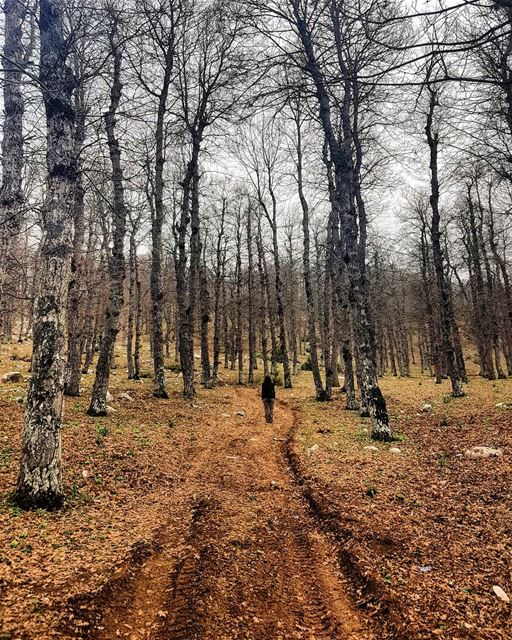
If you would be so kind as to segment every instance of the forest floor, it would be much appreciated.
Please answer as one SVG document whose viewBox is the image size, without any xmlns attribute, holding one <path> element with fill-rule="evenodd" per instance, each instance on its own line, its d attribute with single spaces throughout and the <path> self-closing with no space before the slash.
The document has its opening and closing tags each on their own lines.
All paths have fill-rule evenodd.
<svg viewBox="0 0 512 640">
<path fill-rule="evenodd" d="M 237 387 L 228 381 L 214 390 L 200 390 L 194 402 L 185 402 L 179 393 L 181 379 L 169 372 L 170 401 L 152 399 L 150 380 L 127 382 L 122 367 L 113 371 L 111 390 L 114 413 L 96 420 L 85 415 L 93 374 L 85 376 L 83 396 L 66 402 L 63 435 L 63 465 L 68 504 L 60 513 L 22 512 L 8 501 L 16 479 L 25 384 L 0 384 L 0 640 L 61 638 L 183 640 L 253 640 L 490 639 L 510 639 L 511 605 L 495 595 L 494 585 L 512 595 L 511 505 L 512 439 L 512 381 L 487 382 L 473 377 L 465 399 L 451 400 L 447 384 L 436 385 L 426 377 L 382 380 L 398 442 L 369 448 L 368 422 L 342 409 L 343 399 L 320 405 L 312 400 L 310 373 L 300 373 L 292 390 L 279 390 L 275 425 L 265 425 L 257 388 Z M 28 353 L 26 344 L 1 357 L 0 372 L 19 370 L 27 376 L 28 363 L 19 359 Z M 499 458 L 470 460 L 463 451 L 473 445 L 500 447 L 505 454 Z M 418 411 L 425 402 L 432 404 L 432 413 Z"/>
</svg>

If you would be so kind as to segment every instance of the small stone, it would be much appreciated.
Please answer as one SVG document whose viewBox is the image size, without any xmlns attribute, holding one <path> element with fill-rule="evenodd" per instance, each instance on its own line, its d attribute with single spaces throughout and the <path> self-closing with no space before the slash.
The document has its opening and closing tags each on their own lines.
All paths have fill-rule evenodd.
<svg viewBox="0 0 512 640">
<path fill-rule="evenodd" d="M 108 402 L 112 402 L 113 400 L 113 398 L 110 392 L 107 389 L 106 400 Z"/>
<path fill-rule="evenodd" d="M 231 416 L 231 414 L 227 413 L 223 413 L 222 416 L 224 418 L 230 418 Z"/>
<path fill-rule="evenodd" d="M 431 565 L 427 565 L 425 566 L 421 566 L 419 567 L 419 571 L 422 573 L 427 573 L 431 572 L 433 568 L 432 567 Z"/>
<path fill-rule="evenodd" d="M 474 446 L 464 452 L 467 458 L 474 459 L 496 457 L 502 457 L 503 453 L 502 449 L 497 448 L 493 448 L 485 446 Z"/>
<path fill-rule="evenodd" d="M 8 372 L 4 374 L 1 378 L 2 383 L 18 383 L 23 382 L 23 376 L 21 372 L 17 371 L 12 371 L 14 372 Z"/>
<path fill-rule="evenodd" d="M 393 447 L 389 449 L 389 452 L 393 454 L 399 454 L 401 453 L 401 449 L 397 447 Z"/>
<path fill-rule="evenodd" d="M 493 591 L 498 598 L 504 602 L 509 603 L 510 603 L 510 598 L 506 592 L 499 586 L 495 585 L 492 587 Z"/>
<path fill-rule="evenodd" d="M 237 416 L 244 417 L 245 417 L 246 413 L 244 412 L 246 411 L 240 410 L 238 411 L 237 411 L 235 415 Z"/>
<path fill-rule="evenodd" d="M 366 446 L 365 445 L 364 449 L 373 452 L 378 452 L 379 450 L 376 446 L 370 445 Z"/>
<path fill-rule="evenodd" d="M 118 397 L 119 399 L 126 400 L 130 402 L 132 402 L 135 400 L 127 393 L 121 393 Z"/>
<path fill-rule="evenodd" d="M 85 469 L 83 469 L 81 473 L 83 478 L 86 479 L 89 475 L 88 471 Z"/>
<path fill-rule="evenodd" d="M 317 444 L 315 444 L 308 448 L 306 452 L 308 456 L 313 454 L 314 453 L 319 449 L 319 445 Z"/>
<path fill-rule="evenodd" d="M 433 410 L 432 404 L 429 404 L 427 403 L 423 405 L 422 406 L 420 410 L 423 413 L 431 413 Z"/>
</svg>

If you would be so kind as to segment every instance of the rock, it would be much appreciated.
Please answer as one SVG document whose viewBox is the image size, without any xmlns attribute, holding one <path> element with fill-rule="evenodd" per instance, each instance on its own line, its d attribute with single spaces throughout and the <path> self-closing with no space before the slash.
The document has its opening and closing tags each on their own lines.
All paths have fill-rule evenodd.
<svg viewBox="0 0 512 640">
<path fill-rule="evenodd" d="M 376 446 L 370 445 L 369 446 L 365 446 L 364 449 L 373 452 L 378 452 L 379 450 Z"/>
<path fill-rule="evenodd" d="M 427 404 L 422 405 L 421 410 L 420 408 L 421 413 L 431 413 L 433 410 L 432 404 L 425 403 Z"/>
<path fill-rule="evenodd" d="M 17 371 L 12 371 L 14 372 L 8 372 L 3 375 L 2 374 L 1 381 L 4 383 L 18 383 L 23 382 L 23 376 L 21 372 Z"/>
<path fill-rule="evenodd" d="M 237 416 L 244 417 L 245 417 L 246 413 L 244 412 L 246 411 L 240 410 L 238 411 L 237 411 L 235 415 Z"/>
<path fill-rule="evenodd" d="M 224 418 L 230 418 L 231 416 L 231 414 L 227 413 L 223 413 L 222 416 Z"/>
<path fill-rule="evenodd" d="M 108 402 L 112 402 L 113 400 L 113 398 L 110 392 L 107 389 L 106 400 Z"/>
<path fill-rule="evenodd" d="M 495 405 L 496 408 L 499 408 L 512 409 L 512 403 L 504 402 L 500 402 Z"/>
<path fill-rule="evenodd" d="M 314 453 L 319 449 L 319 445 L 318 444 L 314 444 L 306 450 L 306 452 L 308 456 L 313 454 Z"/>
<path fill-rule="evenodd" d="M 126 400 L 130 402 L 133 402 L 134 399 L 127 393 L 121 393 L 118 397 L 118 399 Z"/>
<path fill-rule="evenodd" d="M 393 447 L 389 449 L 389 452 L 393 454 L 400 454 L 402 450 L 397 447 Z"/>
<path fill-rule="evenodd" d="M 504 602 L 509 603 L 510 603 L 510 598 L 507 594 L 500 586 L 496 585 L 492 586 L 493 591 L 498 598 Z"/>
<path fill-rule="evenodd" d="M 86 479 L 89 475 L 88 471 L 85 469 L 83 469 L 81 474 L 84 479 Z"/>
<path fill-rule="evenodd" d="M 419 571 L 422 573 L 428 573 L 432 571 L 432 567 L 431 565 L 427 565 L 425 566 L 421 566 L 419 567 Z"/>
<path fill-rule="evenodd" d="M 503 453 L 502 449 L 497 448 L 493 448 L 485 446 L 474 446 L 469 449 L 465 451 L 465 457 L 472 459 L 484 458 L 497 457 L 502 457 Z"/>
<path fill-rule="evenodd" d="M 117 410 L 114 408 L 108 405 L 107 405 L 106 409 L 107 415 L 114 414 L 112 413 L 117 413 Z"/>
</svg>

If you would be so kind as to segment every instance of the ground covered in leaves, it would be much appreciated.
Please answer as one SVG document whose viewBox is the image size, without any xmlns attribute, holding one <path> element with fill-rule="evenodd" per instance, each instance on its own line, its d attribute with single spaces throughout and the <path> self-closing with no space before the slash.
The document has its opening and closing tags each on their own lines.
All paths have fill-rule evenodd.
<svg viewBox="0 0 512 640">
<path fill-rule="evenodd" d="M 302 479 L 311 502 L 329 529 L 335 532 L 342 546 L 345 565 L 361 588 L 362 598 L 382 625 L 384 637 L 402 638 L 503 639 L 511 637 L 511 605 L 498 597 L 492 587 L 500 587 L 512 598 L 512 517 L 511 498 L 512 476 L 512 410 L 506 406 L 512 399 L 512 383 L 508 381 L 489 382 L 472 375 L 466 398 L 452 399 L 448 382 L 438 385 L 428 378 L 417 376 L 409 379 L 386 378 L 382 384 L 398 442 L 374 445 L 368 436 L 369 424 L 354 412 L 341 412 L 336 402 L 323 405 L 304 399 L 298 404 L 296 429 L 292 449 L 296 470 Z M 503 449 L 503 456 L 484 459 L 467 459 L 465 450 L 480 445 Z M 425 403 L 433 406 L 431 411 L 420 411 Z"/>
<path fill-rule="evenodd" d="M 66 400 L 63 436 L 63 460 L 67 505 L 61 513 L 22 512 L 8 501 L 16 478 L 27 375 L 27 344 L 1 355 L 0 372 L 20 370 L 26 379 L 21 383 L 0 384 L 0 634 L 1 640 L 57 638 L 166 638 L 337 639 L 504 639 L 510 637 L 511 605 L 494 593 L 497 585 L 512 597 L 511 550 L 512 515 L 510 505 L 512 433 L 512 381 L 487 382 L 472 376 L 466 399 L 451 400 L 447 383 L 437 386 L 428 377 L 383 380 L 397 443 L 371 445 L 367 421 L 343 409 L 343 396 L 326 405 L 313 402 L 310 374 L 301 372 L 292 391 L 280 390 L 276 424 L 270 430 L 263 421 L 256 389 L 224 385 L 215 390 L 201 390 L 193 403 L 181 399 L 179 378 L 169 371 L 170 401 L 152 399 L 150 379 L 127 383 L 124 368 L 114 369 L 111 387 L 113 414 L 96 420 L 85 415 L 93 374 L 85 377 L 82 398 Z M 463 455 L 473 444 L 502 448 L 503 457 L 471 460 Z M 432 404 L 432 412 L 420 412 L 424 403 Z"/>
</svg>

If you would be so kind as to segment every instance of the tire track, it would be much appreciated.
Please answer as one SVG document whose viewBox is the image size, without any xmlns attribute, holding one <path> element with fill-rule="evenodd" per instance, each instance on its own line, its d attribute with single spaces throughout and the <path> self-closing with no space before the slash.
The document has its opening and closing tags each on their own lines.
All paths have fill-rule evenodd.
<svg viewBox="0 0 512 640">
<path fill-rule="evenodd" d="M 188 506 L 179 513 L 188 512 L 187 534 L 177 549 L 176 531 L 169 529 L 160 549 L 148 559 L 131 585 L 112 602 L 104 617 L 103 630 L 95 637 L 104 640 L 120 637 L 136 640 L 370 640 L 375 637 L 362 615 L 351 602 L 336 563 L 336 550 L 330 540 L 316 529 L 316 524 L 286 462 L 284 443 L 293 426 L 293 410 L 279 402 L 276 409 L 276 424 L 271 428 L 264 423 L 259 399 L 253 389 L 223 388 L 224 400 L 215 410 L 224 412 L 222 419 L 213 415 L 194 426 L 198 444 L 193 462 L 185 472 L 181 498 Z M 238 415 L 242 407 L 245 415 Z"/>
</svg>

